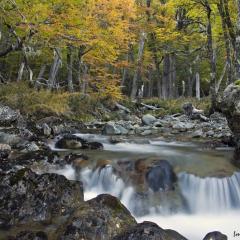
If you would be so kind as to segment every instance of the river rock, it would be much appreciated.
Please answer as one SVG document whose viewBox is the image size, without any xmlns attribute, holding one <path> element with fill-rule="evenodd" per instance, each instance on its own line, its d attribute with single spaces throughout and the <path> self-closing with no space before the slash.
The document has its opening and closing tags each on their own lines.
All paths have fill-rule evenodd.
<svg viewBox="0 0 240 240">
<path fill-rule="evenodd" d="M 34 142 L 29 142 L 25 144 L 24 143 L 24 147 L 22 151 L 23 152 L 27 153 L 28 152 L 35 152 L 40 150 L 39 146 Z"/>
<path fill-rule="evenodd" d="M 192 134 L 192 138 L 199 138 L 204 137 L 204 134 L 202 129 L 196 131 Z"/>
<path fill-rule="evenodd" d="M 9 126 L 13 123 L 17 121 L 17 120 L 20 115 L 19 111 L 16 111 L 7 106 L 4 106 L 0 105 L 0 125 Z"/>
<path fill-rule="evenodd" d="M 103 134 L 108 135 L 121 135 L 121 132 L 115 124 L 114 122 L 109 122 L 107 123 L 106 123 L 102 131 Z"/>
<path fill-rule="evenodd" d="M 156 163 L 155 162 L 155 166 L 151 167 L 146 174 L 146 180 L 148 184 L 149 187 L 155 192 L 159 191 L 164 191 L 173 190 L 174 188 L 174 184 L 177 180 L 176 174 L 174 173 L 172 165 L 167 161 L 165 160 L 161 160 Z"/>
<path fill-rule="evenodd" d="M 48 240 L 48 238 L 47 234 L 41 231 L 36 232 L 30 231 L 23 231 L 19 233 L 14 237 L 11 237 L 13 236 L 7 238 L 7 240 Z"/>
<path fill-rule="evenodd" d="M 225 235 L 220 232 L 212 232 L 210 233 L 209 233 L 205 236 L 203 240 L 226 240 L 228 239 L 226 235 Z"/>
<path fill-rule="evenodd" d="M 82 138 L 75 135 L 69 134 L 65 134 L 67 135 L 63 135 L 55 144 L 55 147 L 61 149 L 92 149 L 96 150 L 99 149 L 103 149 L 103 144 L 98 142 L 89 142 Z"/>
<path fill-rule="evenodd" d="M 143 116 L 142 119 L 143 124 L 149 126 L 149 125 L 153 125 L 157 120 L 155 117 L 150 114 L 147 114 Z"/>
<path fill-rule="evenodd" d="M 193 117 L 195 115 L 202 114 L 203 112 L 203 110 L 196 109 L 193 105 L 192 103 L 184 103 L 182 107 L 183 110 L 185 115 L 190 116 L 188 117 Z"/>
<path fill-rule="evenodd" d="M 31 223 L 36 221 L 45 222 L 51 222 L 53 216 L 59 215 L 59 216 L 68 214 L 83 201 L 83 185 L 79 182 L 73 182 L 68 180 L 63 176 L 55 174 L 47 174 L 39 175 L 26 168 L 13 172 L 7 174 L 3 173 L 0 174 L 0 228 L 5 229 L 10 226 L 17 224 Z"/>
<path fill-rule="evenodd" d="M 8 157 L 11 151 L 11 146 L 6 144 L 0 144 L 0 159 L 4 159 Z"/>
<path fill-rule="evenodd" d="M 123 123 L 122 122 L 119 124 L 113 122 L 110 122 L 106 123 L 102 131 L 102 134 L 107 135 L 123 135 L 128 134 L 129 131 L 123 126 L 122 125 Z"/>
<path fill-rule="evenodd" d="M 136 225 L 136 221 L 135 220 L 127 209 L 121 203 L 118 199 L 110 195 L 102 194 L 93 199 L 88 201 L 78 209 L 75 212 L 70 218 L 68 222 L 62 231 L 58 239 L 60 240 L 77 239 L 91 240 L 95 239 L 98 240 L 103 239 L 110 240 L 114 236 L 124 231 L 130 227 Z"/>
<path fill-rule="evenodd" d="M 165 230 L 161 228 L 156 224 L 151 222 L 144 222 L 130 228 L 125 232 L 119 235 L 114 237 L 112 240 L 188 240 L 182 236 L 178 233 L 174 231 L 170 230 Z"/>
<path fill-rule="evenodd" d="M 22 140 L 18 135 L 5 133 L 6 132 L 0 132 L 0 143 L 3 144 L 7 144 L 11 146 L 12 146 L 16 145 L 22 141 Z"/>
<path fill-rule="evenodd" d="M 177 121 L 179 122 L 174 123 L 172 128 L 183 132 L 194 128 L 195 126 L 196 125 L 190 122 L 183 122 Z"/>
</svg>

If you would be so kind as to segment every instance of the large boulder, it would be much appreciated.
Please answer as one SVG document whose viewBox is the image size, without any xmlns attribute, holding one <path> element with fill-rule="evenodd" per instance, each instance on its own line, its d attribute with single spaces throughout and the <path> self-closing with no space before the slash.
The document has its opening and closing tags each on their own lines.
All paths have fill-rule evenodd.
<svg viewBox="0 0 240 240">
<path fill-rule="evenodd" d="M 3 230 L 16 224 L 26 224 L 34 222 L 44 222 L 51 223 L 53 216 L 63 216 L 68 214 L 82 203 L 83 199 L 83 188 L 81 183 L 69 181 L 63 176 L 55 174 L 47 174 L 39 175 L 26 168 L 13 173 L 13 172 L 7 174 L 3 173 L 0 173 L 0 226 Z"/>
<path fill-rule="evenodd" d="M 99 240 L 103 239 L 110 240 L 114 236 L 124 231 L 128 228 L 137 224 L 135 220 L 130 213 L 121 203 L 118 199 L 110 195 L 102 194 L 95 198 L 86 202 L 84 206 L 83 204 L 70 218 L 68 222 L 59 232 L 58 240 L 79 239 L 91 240 L 94 239 Z"/>
<path fill-rule="evenodd" d="M 150 168 L 146 174 L 146 180 L 149 186 L 154 192 L 161 191 L 165 191 L 174 190 L 174 184 L 177 180 L 177 177 L 173 170 L 173 168 L 171 164 L 168 161 L 164 160 L 160 160 L 152 167 Z"/>
<path fill-rule="evenodd" d="M 212 232 L 210 233 L 209 233 L 205 236 L 203 240 L 226 240 L 228 239 L 226 235 L 225 235 L 220 232 Z"/>
<path fill-rule="evenodd" d="M 236 139 L 236 141 L 240 143 L 240 123 L 239 125 L 240 119 L 240 86 L 239 86 L 235 84 L 230 84 L 225 90 L 222 97 L 221 104 L 221 109 L 227 118 L 229 126 L 233 133 Z"/>
<path fill-rule="evenodd" d="M 7 106 L 4 106 L 0 105 L 0 127 L 1 125 L 5 126 L 9 126 L 14 123 L 17 122 L 18 119 L 20 115 L 19 111 L 16 111 Z"/>
<path fill-rule="evenodd" d="M 114 237 L 113 240 L 187 240 L 187 239 L 178 233 L 172 230 L 165 230 L 161 228 L 156 224 L 151 222 L 144 222 L 142 223 L 137 225 L 129 228 L 127 231 Z"/>
<path fill-rule="evenodd" d="M 240 98 L 240 87 L 237 83 L 233 83 L 226 88 L 224 92 L 220 103 L 220 107 L 222 111 L 225 115 L 228 121 L 228 124 L 234 136 L 235 141 L 236 145 L 236 149 L 234 163 L 238 166 L 240 167 L 240 154 L 239 156 L 240 148 Z"/>
</svg>

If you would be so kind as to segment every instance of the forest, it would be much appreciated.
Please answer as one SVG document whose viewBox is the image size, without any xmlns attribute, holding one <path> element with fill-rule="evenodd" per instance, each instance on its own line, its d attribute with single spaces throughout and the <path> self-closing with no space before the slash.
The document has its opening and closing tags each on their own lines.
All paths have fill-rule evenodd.
<svg viewBox="0 0 240 240">
<path fill-rule="evenodd" d="M 80 92 L 84 94 L 95 93 L 115 98 L 121 98 L 126 95 L 134 100 L 138 97 L 169 99 L 184 97 L 194 97 L 198 98 L 211 96 L 214 102 L 219 92 L 229 84 L 240 78 L 240 5 L 239 1 L 231 0 L 135 0 L 65 0 L 47 1 L 1 0 L 0 11 L 0 28 L 1 32 L 0 43 L 0 76 L 1 84 L 16 83 L 24 81 L 36 89 L 49 89 L 53 91 L 59 91 Z"/>
</svg>

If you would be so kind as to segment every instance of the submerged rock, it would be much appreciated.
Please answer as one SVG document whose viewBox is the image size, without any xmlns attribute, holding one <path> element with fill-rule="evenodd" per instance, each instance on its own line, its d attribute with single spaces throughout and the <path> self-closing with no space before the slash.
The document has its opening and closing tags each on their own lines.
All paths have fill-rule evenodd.
<svg viewBox="0 0 240 240">
<path fill-rule="evenodd" d="M 226 235 L 225 235 L 220 232 L 212 232 L 210 233 L 209 233 L 205 236 L 203 240 L 226 240 L 228 239 Z"/>
<path fill-rule="evenodd" d="M 0 174 L 0 229 L 6 229 L 6 228 L 16 224 L 24 224 L 32 222 L 50 222 L 54 216 L 59 216 L 68 214 L 83 201 L 83 188 L 81 183 L 69 181 L 63 176 L 55 174 L 47 174 L 39 175 L 28 169 L 22 169 L 14 173 L 5 174 L 5 173 Z"/>
<path fill-rule="evenodd" d="M 93 239 L 98 240 L 104 239 L 109 240 L 113 237 L 130 227 L 136 225 L 136 221 L 135 220 L 127 209 L 121 203 L 118 199 L 110 195 L 102 194 L 95 198 L 86 202 L 86 204 L 81 206 L 70 218 L 67 225 L 60 231 L 62 231 L 59 235 L 58 240 L 78 239 L 91 240 Z"/>
<path fill-rule="evenodd" d="M 113 240 L 188 240 L 182 236 L 178 233 L 174 231 L 170 230 L 165 230 L 161 228 L 156 224 L 151 222 L 144 222 L 142 223 L 137 225 L 129 228 L 127 231 L 119 235 L 114 237 Z"/>
<path fill-rule="evenodd" d="M 154 166 L 150 168 L 146 175 L 146 180 L 150 188 L 155 192 L 160 191 L 164 191 L 173 190 L 174 188 L 174 184 L 177 180 L 176 174 L 174 173 L 172 165 L 167 161 L 165 160 L 160 160 Z"/>
</svg>

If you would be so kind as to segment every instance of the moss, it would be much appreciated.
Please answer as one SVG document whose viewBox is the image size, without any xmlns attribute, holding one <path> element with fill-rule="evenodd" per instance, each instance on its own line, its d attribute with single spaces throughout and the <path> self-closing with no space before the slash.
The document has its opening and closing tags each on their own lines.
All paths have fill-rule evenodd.
<svg viewBox="0 0 240 240">
<path fill-rule="evenodd" d="M 235 85 L 240 87 L 240 79 L 235 81 Z"/>
</svg>

